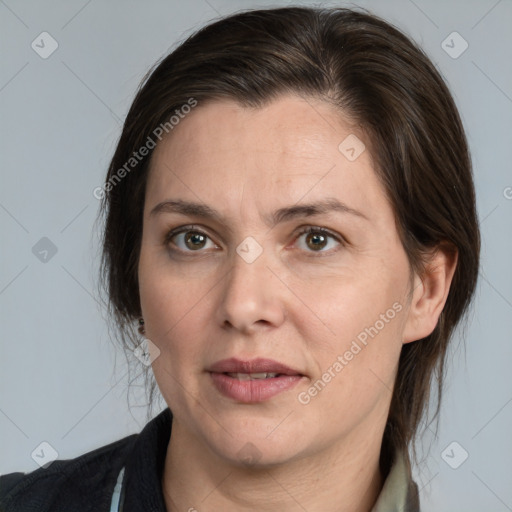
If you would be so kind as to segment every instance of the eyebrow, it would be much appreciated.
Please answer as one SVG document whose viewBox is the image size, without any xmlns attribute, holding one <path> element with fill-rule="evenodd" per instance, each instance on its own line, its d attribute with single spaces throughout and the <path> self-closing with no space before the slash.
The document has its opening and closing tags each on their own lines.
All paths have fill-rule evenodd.
<svg viewBox="0 0 512 512">
<path fill-rule="evenodd" d="M 298 218 L 315 216 L 325 214 L 332 212 L 338 212 L 369 220 L 367 216 L 359 211 L 334 198 L 327 198 L 327 199 L 312 203 L 297 205 L 299 204 L 281 208 L 269 215 L 263 216 L 266 223 L 271 226 Z M 221 224 L 223 221 L 223 216 L 216 210 L 205 204 L 180 200 L 166 200 L 156 205 L 150 212 L 150 217 L 162 213 L 175 213 L 215 220 Z"/>
</svg>

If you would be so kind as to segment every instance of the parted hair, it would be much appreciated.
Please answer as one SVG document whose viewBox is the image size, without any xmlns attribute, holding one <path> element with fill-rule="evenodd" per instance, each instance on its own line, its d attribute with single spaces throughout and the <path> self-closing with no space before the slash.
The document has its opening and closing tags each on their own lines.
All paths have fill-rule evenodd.
<svg viewBox="0 0 512 512">
<path fill-rule="evenodd" d="M 403 345 L 382 445 L 381 468 L 388 468 L 396 450 L 409 450 L 429 409 L 433 389 L 437 396 L 432 418 L 438 417 L 448 345 L 456 327 L 469 310 L 478 277 L 480 241 L 470 156 L 462 122 L 451 94 L 439 72 L 421 48 L 402 32 L 384 20 L 360 9 L 288 7 L 273 9 L 244 11 L 213 21 L 190 36 L 154 66 L 144 79 L 129 110 L 106 178 L 100 213 L 104 221 L 101 274 L 113 322 L 126 348 L 132 351 L 138 342 L 134 325 L 141 313 L 137 270 L 141 243 L 145 190 L 153 149 L 120 179 L 113 180 L 137 150 L 155 138 L 155 131 L 193 98 L 199 108 L 207 101 L 230 99 L 245 107 L 260 108 L 285 93 L 325 100 L 344 117 L 356 124 L 366 135 L 376 172 L 394 212 L 398 232 L 412 270 L 421 274 L 428 252 L 442 245 L 458 252 L 458 261 L 447 300 L 434 331 L 423 339 Z"/>
</svg>

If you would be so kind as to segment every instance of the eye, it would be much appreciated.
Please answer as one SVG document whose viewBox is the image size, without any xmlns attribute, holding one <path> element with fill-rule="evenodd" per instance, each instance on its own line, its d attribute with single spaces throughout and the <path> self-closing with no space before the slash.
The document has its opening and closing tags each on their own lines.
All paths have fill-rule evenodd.
<svg viewBox="0 0 512 512">
<path fill-rule="evenodd" d="M 299 248 L 311 252 L 330 252 L 330 250 L 344 244 L 343 243 L 340 238 L 324 228 L 316 227 L 309 227 L 302 230 L 297 238 Z"/>
<path fill-rule="evenodd" d="M 180 250 L 186 252 L 198 252 L 203 249 L 213 249 L 218 247 L 205 233 L 193 227 L 189 226 L 170 231 L 165 238 L 165 243 L 174 245 Z"/>
<path fill-rule="evenodd" d="M 219 247 L 211 240 L 209 236 L 199 229 L 193 226 L 185 226 L 170 231 L 165 237 L 165 244 L 174 246 L 179 250 L 183 252 L 203 252 L 202 249 L 218 249 Z M 344 243 L 340 237 L 321 227 L 308 227 L 299 232 L 296 241 L 299 249 L 309 252 L 324 253 L 329 252 Z M 170 250 L 175 250 L 172 246 Z"/>
</svg>

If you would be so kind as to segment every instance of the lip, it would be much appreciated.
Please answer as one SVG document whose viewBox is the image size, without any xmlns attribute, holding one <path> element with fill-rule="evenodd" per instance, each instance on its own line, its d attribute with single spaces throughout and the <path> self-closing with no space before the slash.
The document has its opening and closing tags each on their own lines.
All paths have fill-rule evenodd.
<svg viewBox="0 0 512 512">
<path fill-rule="evenodd" d="M 274 360 L 261 358 L 250 360 L 242 360 L 234 358 L 217 361 L 208 370 L 215 388 L 223 395 L 238 402 L 247 403 L 258 403 L 269 399 L 297 385 L 305 376 L 298 371 Z M 226 373 L 264 373 L 277 373 L 281 375 L 272 378 L 249 380 L 240 380 Z"/>
<path fill-rule="evenodd" d="M 259 373 L 263 372 L 272 373 L 278 373 L 286 375 L 298 375 L 302 376 L 301 372 L 276 361 L 271 359 L 259 358 L 248 360 L 243 360 L 235 358 L 231 358 L 218 361 L 211 366 L 208 371 L 216 373 Z"/>
</svg>

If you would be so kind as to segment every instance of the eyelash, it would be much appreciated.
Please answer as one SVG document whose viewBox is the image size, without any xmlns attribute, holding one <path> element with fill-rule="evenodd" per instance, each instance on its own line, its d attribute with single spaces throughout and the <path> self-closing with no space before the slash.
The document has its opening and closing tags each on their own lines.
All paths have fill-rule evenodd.
<svg viewBox="0 0 512 512">
<path fill-rule="evenodd" d="M 299 231 L 295 239 L 296 240 L 301 236 L 305 234 L 315 233 L 316 234 L 321 234 L 333 239 L 342 246 L 346 246 L 347 244 L 346 240 L 340 236 L 335 234 L 323 227 L 307 226 Z M 165 246 L 169 246 L 173 238 L 178 235 L 183 233 L 192 232 L 200 234 L 206 237 L 213 242 L 210 236 L 197 226 L 191 225 L 170 230 L 165 236 L 164 241 Z M 338 249 L 332 249 L 327 251 L 319 250 L 321 251 L 307 251 L 313 256 L 321 257 L 322 256 L 337 251 Z M 192 254 L 196 252 L 199 254 L 204 251 L 199 250 L 195 251 L 187 250 L 187 251 L 177 248 L 168 248 L 174 252 L 180 252 L 183 254 Z"/>
</svg>

